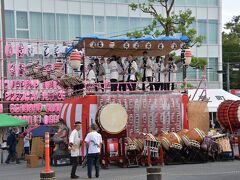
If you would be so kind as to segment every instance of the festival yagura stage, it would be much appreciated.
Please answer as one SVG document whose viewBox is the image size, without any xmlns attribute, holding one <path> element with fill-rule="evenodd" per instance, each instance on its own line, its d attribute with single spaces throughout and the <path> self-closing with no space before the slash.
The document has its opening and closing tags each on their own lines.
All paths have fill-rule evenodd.
<svg viewBox="0 0 240 180">
<path fill-rule="evenodd" d="M 101 108 L 110 103 L 117 103 L 122 105 L 126 109 L 128 116 L 128 120 L 126 128 L 128 137 L 134 137 L 139 135 L 139 133 L 150 133 L 155 135 L 159 134 L 163 131 L 176 132 L 188 127 L 186 112 L 187 105 L 188 99 L 187 95 L 183 95 L 179 93 L 166 93 L 162 94 L 145 94 L 137 95 L 133 94 L 99 95 L 91 95 L 83 97 L 72 97 L 65 100 L 60 116 L 64 119 L 68 127 L 72 129 L 74 128 L 74 122 L 78 121 L 82 122 L 82 130 L 81 134 L 83 138 L 84 138 L 89 130 L 90 125 L 94 122 L 100 120 L 96 116 L 98 111 L 101 111 Z M 121 117 L 116 117 L 116 122 L 114 122 L 114 126 L 118 126 L 118 121 L 121 121 Z"/>
</svg>

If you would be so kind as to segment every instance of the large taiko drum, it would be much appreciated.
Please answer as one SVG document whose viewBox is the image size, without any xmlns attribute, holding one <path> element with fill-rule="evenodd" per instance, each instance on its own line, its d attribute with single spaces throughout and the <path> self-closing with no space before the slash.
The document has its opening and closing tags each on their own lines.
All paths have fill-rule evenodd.
<svg viewBox="0 0 240 180">
<path fill-rule="evenodd" d="M 187 146 L 195 146 L 199 148 L 205 137 L 205 136 L 204 132 L 197 128 L 192 128 L 194 129 L 190 129 L 182 138 L 184 142 Z"/>
<path fill-rule="evenodd" d="M 99 126 L 101 130 L 105 131 L 110 134 L 117 134 L 121 132 L 126 128 L 128 117 L 127 113 L 124 107 L 120 104 L 115 103 L 111 103 L 101 107 L 97 114 L 97 123 Z"/>
<path fill-rule="evenodd" d="M 224 128 L 229 129 L 232 127 L 232 129 L 236 129 L 240 128 L 240 101 L 237 101 L 227 100 L 223 102 L 219 105 L 217 112 L 218 121 Z"/>
<path fill-rule="evenodd" d="M 161 139 L 161 143 L 163 147 L 165 150 L 169 150 L 170 148 L 181 149 L 182 147 L 182 141 L 178 134 L 174 132 L 170 132 L 170 133 L 166 135 Z"/>
</svg>

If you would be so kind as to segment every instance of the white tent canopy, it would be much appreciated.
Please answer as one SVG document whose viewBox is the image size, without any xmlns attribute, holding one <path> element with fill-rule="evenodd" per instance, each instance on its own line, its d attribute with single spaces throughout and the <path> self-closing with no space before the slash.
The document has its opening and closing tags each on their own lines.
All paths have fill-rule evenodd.
<svg viewBox="0 0 240 180">
<path fill-rule="evenodd" d="M 210 112 L 217 112 L 217 109 L 218 107 L 221 103 L 222 102 L 226 100 L 240 100 L 240 97 L 234 95 L 222 89 L 207 89 L 206 92 L 207 99 L 209 99 L 208 106 L 209 113 Z M 196 94 L 193 100 L 197 101 L 197 100 L 201 99 L 201 94 L 203 95 L 202 96 L 206 95 L 204 93 L 202 94 L 203 90 L 204 89 L 199 89 Z M 192 90 L 188 90 L 188 96 L 191 98 L 188 100 L 192 100 L 192 99 L 196 91 L 196 89 L 190 89 Z"/>
</svg>

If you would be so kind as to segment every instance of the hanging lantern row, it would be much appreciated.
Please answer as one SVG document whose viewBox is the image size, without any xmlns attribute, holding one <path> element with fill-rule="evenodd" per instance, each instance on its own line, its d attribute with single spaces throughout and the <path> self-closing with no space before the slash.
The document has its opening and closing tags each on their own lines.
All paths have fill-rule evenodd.
<svg viewBox="0 0 240 180">
<path fill-rule="evenodd" d="M 90 48 L 103 48 L 104 46 L 104 45 L 103 41 L 97 41 L 99 42 L 91 41 L 89 44 Z M 135 44 L 134 42 L 132 46 L 133 48 L 134 49 L 139 49 L 140 45 L 139 42 L 135 42 Z M 125 49 L 129 49 L 130 47 L 129 41 L 128 43 L 127 41 L 123 44 L 123 48 Z M 152 44 L 149 42 L 148 41 L 145 45 L 145 49 L 149 49 L 148 50 L 152 48 Z M 163 43 L 159 43 L 157 47 L 158 47 L 159 50 L 163 50 L 164 49 L 164 45 Z M 174 50 L 176 50 L 178 46 L 177 45 L 176 43 L 172 43 L 171 45 L 171 49 Z M 109 48 L 113 49 L 115 46 L 115 42 L 111 41 L 109 44 Z M 180 46 L 181 49 L 185 44 L 186 43 L 181 43 Z"/>
</svg>

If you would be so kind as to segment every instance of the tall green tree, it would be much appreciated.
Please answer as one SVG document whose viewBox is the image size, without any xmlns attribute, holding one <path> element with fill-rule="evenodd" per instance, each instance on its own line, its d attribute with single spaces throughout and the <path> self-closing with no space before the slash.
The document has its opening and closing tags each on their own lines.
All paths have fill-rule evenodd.
<svg viewBox="0 0 240 180">
<path fill-rule="evenodd" d="M 146 36 L 150 36 L 157 37 L 161 35 L 170 36 L 172 36 L 177 33 L 180 33 L 189 37 L 190 41 L 189 40 L 188 46 L 193 46 L 195 45 L 200 46 L 205 37 L 201 36 L 197 36 L 197 32 L 196 29 L 192 28 L 191 25 L 195 20 L 195 19 L 196 18 L 192 17 L 192 12 L 188 9 L 184 11 L 180 10 L 178 14 L 173 11 L 173 6 L 175 2 L 175 0 L 147 0 L 147 2 L 145 3 L 132 3 L 129 5 L 133 11 L 137 10 L 138 9 L 145 13 L 149 14 L 154 17 L 153 18 L 152 23 L 147 26 L 143 28 L 143 30 L 126 33 L 128 37 L 135 37 L 137 38 Z M 156 4 L 162 6 L 165 12 L 164 13 L 160 12 L 158 12 L 156 8 Z"/>
<path fill-rule="evenodd" d="M 223 68 L 225 72 L 227 72 L 227 68 L 226 63 L 230 63 L 229 75 L 230 79 L 230 89 L 240 89 L 240 82 L 239 78 L 240 74 L 240 71 L 233 71 L 233 68 L 240 67 L 240 66 L 236 64 L 240 64 L 240 15 L 236 16 L 232 16 L 234 17 L 230 21 L 226 23 L 224 27 L 225 31 L 222 33 L 223 53 Z M 225 90 L 227 86 L 226 81 L 226 76 L 224 76 L 224 82 L 223 84 Z"/>
</svg>

